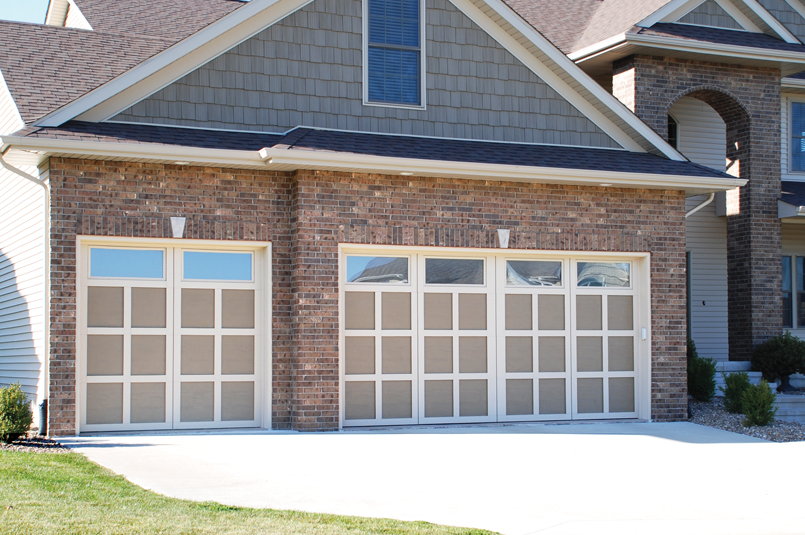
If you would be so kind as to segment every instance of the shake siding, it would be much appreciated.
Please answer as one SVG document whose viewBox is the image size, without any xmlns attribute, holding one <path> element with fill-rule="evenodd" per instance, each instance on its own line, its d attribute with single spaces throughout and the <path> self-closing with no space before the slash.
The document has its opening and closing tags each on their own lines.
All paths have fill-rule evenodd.
<svg viewBox="0 0 805 535">
<path fill-rule="evenodd" d="M 784 0 L 758 0 L 759 3 L 772 15 L 779 21 L 792 33 L 801 40 L 805 38 L 805 18 L 793 8 Z M 800 0 L 793 0 L 792 1 L 797 2 Z"/>
<path fill-rule="evenodd" d="M 44 300 L 44 193 L 41 188 L 5 170 L 0 167 L 0 387 L 19 381 L 24 390 L 35 403 L 40 402 L 44 387 Z M 7 133 L 15 131 L 23 125 L 3 80 L 0 75 L 0 132 Z M 29 167 L 22 170 L 37 176 L 37 169 Z"/>
<path fill-rule="evenodd" d="M 722 360 L 729 360 L 728 332 L 727 253 L 727 219 L 715 216 L 715 202 L 686 219 L 686 250 L 691 254 L 691 333 L 701 356 Z M 696 99 L 686 97 L 679 100 L 670 111 L 679 123 L 679 150 L 694 162 L 723 171 L 725 167 L 726 139 L 726 124 L 710 106 Z M 686 200 L 686 210 L 690 210 L 705 200 L 708 196 L 698 196 Z"/>
<path fill-rule="evenodd" d="M 678 20 L 678 22 L 696 25 L 742 30 L 743 28 L 722 8 L 714 0 L 708 0 L 683 17 Z"/>
<path fill-rule="evenodd" d="M 112 120 L 243 130 L 281 132 L 301 125 L 334 129 L 472 139 L 559 144 L 616 148 L 617 144 L 447 0 L 427 0 L 426 51 L 426 110 L 363 104 L 362 35 L 362 0 L 317 0 L 118 115 Z"/>
</svg>

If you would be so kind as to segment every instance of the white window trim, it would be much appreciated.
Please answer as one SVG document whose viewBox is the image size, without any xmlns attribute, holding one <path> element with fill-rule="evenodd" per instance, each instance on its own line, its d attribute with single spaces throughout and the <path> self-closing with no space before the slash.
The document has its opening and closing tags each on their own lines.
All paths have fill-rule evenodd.
<svg viewBox="0 0 805 535">
<path fill-rule="evenodd" d="M 263 329 L 263 362 L 259 377 L 264 383 L 261 387 L 261 429 L 272 430 L 273 390 L 273 260 L 272 242 L 235 240 L 231 241 L 217 240 L 158 238 L 139 238 L 78 235 L 76 239 L 76 278 L 75 283 L 77 290 L 88 278 L 88 263 L 84 262 L 84 252 L 88 253 L 90 247 L 120 247 L 153 249 L 162 247 L 215 249 L 248 251 L 253 253 L 253 263 L 259 255 L 265 268 L 262 277 L 265 295 L 258 328 Z M 81 415 L 84 409 L 82 370 L 83 339 L 87 335 L 85 322 L 79 314 L 76 319 L 75 362 L 75 390 L 76 402 L 75 437 L 81 434 Z M 76 308 L 83 309 L 84 304 L 79 290 L 76 299 Z M 168 431 L 182 432 L 179 428 Z"/>
<path fill-rule="evenodd" d="M 427 71 L 426 36 L 426 0 L 419 0 L 420 6 L 420 26 L 419 30 L 420 38 L 420 105 L 401 104 L 369 101 L 368 74 L 369 24 L 369 0 L 362 0 L 362 74 L 363 96 L 363 105 L 368 106 L 406 109 L 419 110 L 423 111 L 427 109 L 426 100 L 426 75 Z"/>
</svg>

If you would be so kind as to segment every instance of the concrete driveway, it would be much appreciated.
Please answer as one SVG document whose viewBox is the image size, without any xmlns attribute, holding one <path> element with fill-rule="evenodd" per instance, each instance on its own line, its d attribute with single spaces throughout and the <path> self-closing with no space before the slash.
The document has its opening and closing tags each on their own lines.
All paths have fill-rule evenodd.
<svg viewBox="0 0 805 535">
<path fill-rule="evenodd" d="M 601 424 L 539 425 L 304 434 L 287 432 L 264 432 L 113 435 L 65 439 L 64 443 L 141 486 L 168 496 L 242 506 L 427 521 L 443 524 L 483 528 L 507 534 L 731 534 L 805 534 L 805 511 L 801 470 L 805 454 L 805 443 L 776 444 L 692 424 L 605 423 Z"/>
</svg>

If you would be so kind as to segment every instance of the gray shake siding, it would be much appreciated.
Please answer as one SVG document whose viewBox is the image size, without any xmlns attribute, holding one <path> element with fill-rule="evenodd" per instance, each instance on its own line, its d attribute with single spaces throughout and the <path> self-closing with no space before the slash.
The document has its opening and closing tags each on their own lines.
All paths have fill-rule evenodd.
<svg viewBox="0 0 805 535">
<path fill-rule="evenodd" d="M 705 26 L 733 29 L 743 29 L 730 15 L 713 0 L 708 0 L 680 19 L 678 22 Z"/>
<path fill-rule="evenodd" d="M 315 127 L 444 137 L 605 147 L 618 147 L 614 141 L 514 57 L 447 0 L 427 0 L 427 108 L 422 110 L 362 105 L 362 13 L 360 0 L 317 0 L 115 117 L 114 120 L 215 128 L 279 132 L 301 125 Z"/>
<path fill-rule="evenodd" d="M 784 0 L 758 0 L 761 5 L 765 8 L 791 32 L 800 39 L 805 39 L 805 19 L 793 8 Z"/>
</svg>

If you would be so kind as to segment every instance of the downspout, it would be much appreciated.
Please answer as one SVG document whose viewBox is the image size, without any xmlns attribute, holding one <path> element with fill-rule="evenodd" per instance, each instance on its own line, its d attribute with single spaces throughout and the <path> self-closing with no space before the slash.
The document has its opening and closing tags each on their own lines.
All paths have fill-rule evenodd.
<svg viewBox="0 0 805 535">
<path fill-rule="evenodd" d="M 5 159 L 5 155 L 11 147 L 7 146 L 0 153 L 0 166 L 12 173 L 41 187 L 44 191 L 44 317 L 44 344 L 43 348 L 44 354 L 44 403 L 49 401 L 49 361 L 50 303 L 49 295 L 50 271 L 50 189 L 47 183 L 7 163 Z M 40 423 L 40 434 L 43 427 L 47 428 L 47 408 L 44 415 L 45 421 Z"/>
<path fill-rule="evenodd" d="M 685 213 L 685 218 L 690 216 L 702 209 L 711 203 L 714 199 L 715 193 L 710 193 L 707 199 L 689 211 Z"/>
</svg>

